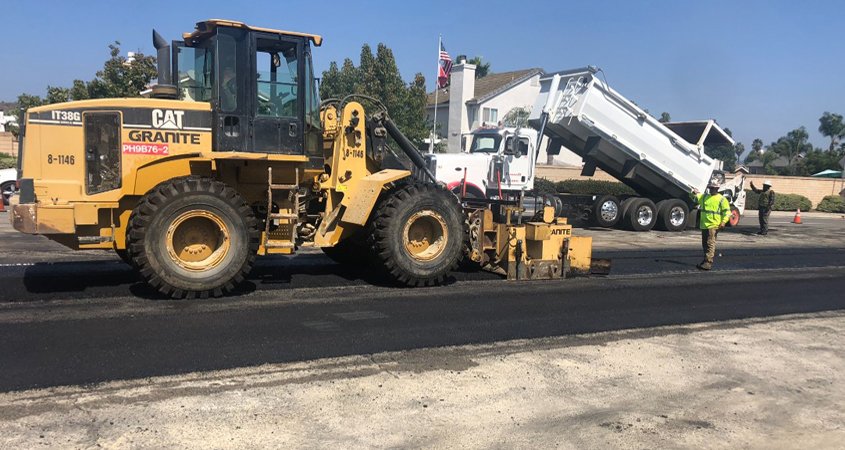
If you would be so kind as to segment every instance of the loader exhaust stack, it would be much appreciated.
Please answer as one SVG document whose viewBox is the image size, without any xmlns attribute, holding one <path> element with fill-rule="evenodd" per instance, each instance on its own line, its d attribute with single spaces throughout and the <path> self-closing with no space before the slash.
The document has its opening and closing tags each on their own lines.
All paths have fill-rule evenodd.
<svg viewBox="0 0 845 450">
<path fill-rule="evenodd" d="M 152 97 L 157 98 L 170 99 L 174 99 L 178 98 L 178 93 L 172 78 L 171 63 L 170 46 L 167 42 L 157 31 L 153 30 L 153 44 L 157 51 L 157 70 L 158 84 L 152 87 Z"/>
</svg>

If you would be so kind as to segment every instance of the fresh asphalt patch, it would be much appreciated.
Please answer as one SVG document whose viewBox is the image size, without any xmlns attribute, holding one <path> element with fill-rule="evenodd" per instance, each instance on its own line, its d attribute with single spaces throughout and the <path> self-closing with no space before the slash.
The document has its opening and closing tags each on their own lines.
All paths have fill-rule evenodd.
<svg viewBox="0 0 845 450">
<path fill-rule="evenodd" d="M 289 299 L 280 299 L 274 291 L 249 293 L 242 306 L 235 300 L 132 302 L 136 306 L 106 317 L 97 314 L 108 304 L 62 303 L 36 308 L 11 304 L 0 308 L 0 341 L 4 342 L 0 357 L 0 391 L 82 384 L 325 358 L 434 347 L 474 344 L 620 330 L 656 327 L 845 309 L 845 297 L 834 294 L 845 290 L 845 271 L 842 267 L 678 274 L 668 277 L 633 275 L 597 280 L 580 279 L 543 282 L 505 282 L 495 281 L 457 282 L 450 286 L 424 289 L 393 289 L 364 286 L 351 289 L 291 289 Z M 43 308 L 56 314 L 38 314 Z"/>
</svg>

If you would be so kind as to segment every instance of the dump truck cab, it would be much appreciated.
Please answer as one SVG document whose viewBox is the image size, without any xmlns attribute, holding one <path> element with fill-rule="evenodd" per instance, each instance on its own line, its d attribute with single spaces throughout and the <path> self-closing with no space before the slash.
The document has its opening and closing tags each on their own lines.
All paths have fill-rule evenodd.
<svg viewBox="0 0 845 450">
<path fill-rule="evenodd" d="M 450 190 L 463 197 L 483 199 L 519 198 L 520 192 L 531 190 L 534 184 L 537 152 L 536 148 L 537 132 L 530 128 L 500 127 L 481 127 L 469 133 L 470 143 L 468 148 L 461 153 L 427 154 L 428 163 L 438 180 L 446 185 Z"/>
</svg>

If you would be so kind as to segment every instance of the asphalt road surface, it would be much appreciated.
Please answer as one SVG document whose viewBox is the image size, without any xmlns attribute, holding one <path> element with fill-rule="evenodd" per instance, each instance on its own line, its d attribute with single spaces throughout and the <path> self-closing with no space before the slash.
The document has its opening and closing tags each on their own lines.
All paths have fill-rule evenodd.
<svg viewBox="0 0 845 450">
<path fill-rule="evenodd" d="M 612 230 L 576 230 L 595 237 L 595 256 L 614 260 L 609 277 L 539 282 L 507 282 L 484 272 L 456 272 L 448 286 L 422 289 L 401 289 L 388 286 L 362 269 L 346 269 L 314 251 L 291 258 L 263 259 L 238 294 L 222 299 L 202 301 L 174 301 L 161 298 L 144 285 L 130 269 L 106 251 L 87 254 L 69 252 L 43 238 L 13 233 L 3 213 L 0 218 L 0 358 L 0 391 L 91 383 L 390 351 L 548 337 L 614 330 L 641 329 L 647 334 L 652 327 L 845 309 L 845 220 L 835 216 L 806 216 L 804 225 L 791 225 L 784 217 L 775 216 L 771 235 L 764 238 L 753 235 L 754 227 L 747 225 L 721 233 L 716 270 L 702 274 L 693 267 L 701 259 L 699 235 L 693 230 L 682 233 L 636 233 Z"/>
</svg>

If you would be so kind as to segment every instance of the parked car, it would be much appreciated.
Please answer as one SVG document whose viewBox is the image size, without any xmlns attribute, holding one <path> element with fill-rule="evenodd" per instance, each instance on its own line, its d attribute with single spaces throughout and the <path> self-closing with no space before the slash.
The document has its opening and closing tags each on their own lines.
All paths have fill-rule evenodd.
<svg viewBox="0 0 845 450">
<path fill-rule="evenodd" d="M 0 192 L 2 192 L 2 200 L 4 205 L 9 205 L 9 197 L 14 193 L 16 185 L 17 173 L 16 169 L 11 168 L 9 169 L 0 169 Z"/>
</svg>

